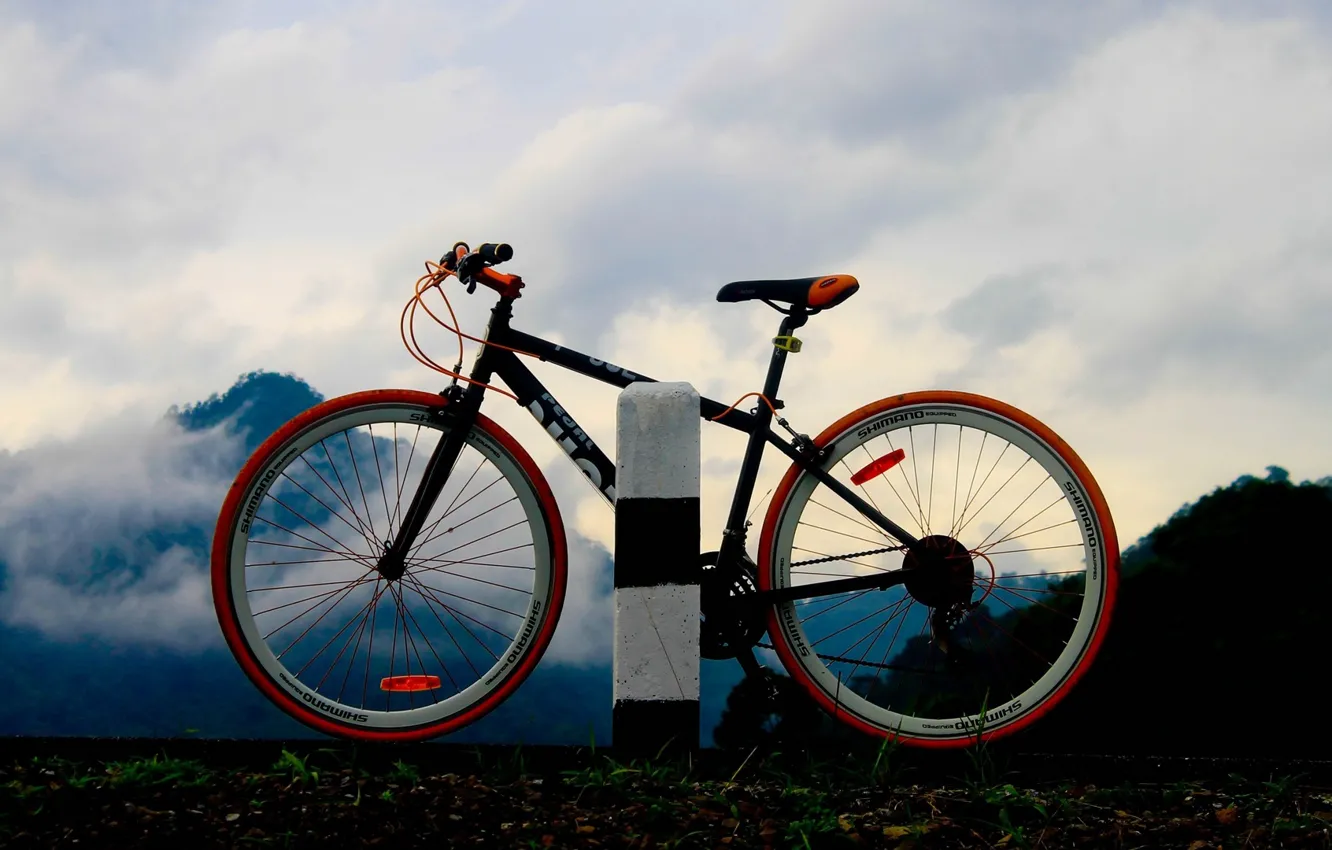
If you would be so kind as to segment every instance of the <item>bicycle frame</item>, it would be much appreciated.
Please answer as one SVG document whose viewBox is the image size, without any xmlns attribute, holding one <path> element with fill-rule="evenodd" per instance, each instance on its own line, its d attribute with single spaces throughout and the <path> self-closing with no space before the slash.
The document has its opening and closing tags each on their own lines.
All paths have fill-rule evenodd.
<svg viewBox="0 0 1332 850">
<path fill-rule="evenodd" d="M 746 517 L 765 446 L 769 443 L 830 488 L 874 524 L 907 547 L 914 546 L 918 540 L 820 467 L 823 452 L 807 441 L 785 439 L 772 430 L 773 411 L 760 403 L 753 412 L 745 412 L 705 397 L 700 399 L 700 416 L 749 435 L 717 562 L 743 557 L 747 526 Z M 484 384 L 498 376 L 613 507 L 615 500 L 616 464 L 599 448 L 514 352 L 485 344 L 478 355 L 469 378 Z M 453 467 L 484 395 L 484 387 L 474 383 L 463 389 L 455 385 L 442 394 L 452 402 L 442 407 L 439 415 L 453 427 L 430 457 L 420 486 L 403 518 L 399 534 L 381 561 L 381 572 L 392 579 L 404 568 L 405 556 Z M 493 309 L 485 340 L 530 353 L 545 361 L 601 382 L 622 388 L 636 382 L 652 382 L 656 380 L 510 327 L 513 298 L 502 297 Z M 766 604 L 865 589 L 883 589 L 904 582 L 912 571 L 904 568 L 873 575 L 767 590 L 751 595 L 755 604 Z M 788 351 L 775 345 L 762 392 L 779 409 L 783 404 L 776 398 Z M 788 336 L 807 321 L 808 312 L 793 310 L 781 322 L 779 336 Z"/>
</svg>

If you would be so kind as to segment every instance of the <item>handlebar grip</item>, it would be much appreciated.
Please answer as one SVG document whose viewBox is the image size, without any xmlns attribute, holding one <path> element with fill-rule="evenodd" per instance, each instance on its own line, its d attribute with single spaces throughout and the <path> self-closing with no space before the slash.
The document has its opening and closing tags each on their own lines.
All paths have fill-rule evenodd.
<svg viewBox="0 0 1332 850">
<path fill-rule="evenodd" d="M 514 254 L 513 248 L 508 243 L 484 243 L 476 248 L 476 253 L 480 255 L 483 261 L 489 264 L 503 263 L 511 259 Z"/>
<path fill-rule="evenodd" d="M 469 253 L 469 248 L 465 242 L 456 242 L 452 248 L 442 256 L 439 265 L 450 271 L 456 271 L 458 261 Z"/>
</svg>

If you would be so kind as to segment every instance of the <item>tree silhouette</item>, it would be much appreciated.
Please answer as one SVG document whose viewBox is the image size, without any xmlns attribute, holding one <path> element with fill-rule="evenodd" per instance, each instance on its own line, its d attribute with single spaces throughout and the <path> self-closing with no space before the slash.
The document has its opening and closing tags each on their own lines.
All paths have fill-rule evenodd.
<svg viewBox="0 0 1332 850">
<path fill-rule="evenodd" d="M 1293 484 L 1287 471 L 1273 465 L 1264 479 L 1246 475 L 1184 507 L 1123 554 L 1119 597 L 1105 645 L 1086 677 L 1052 713 L 1011 740 L 1014 746 L 1043 751 L 1215 755 L 1332 756 L 1332 732 L 1323 731 L 1327 631 L 1322 610 L 1332 596 L 1332 566 L 1319 538 L 1332 527 L 1332 479 Z M 983 689 L 1003 690 L 1005 677 L 1021 679 L 1021 658 L 1007 658 L 990 673 L 942 687 L 902 675 L 852 682 L 857 692 L 878 698 L 946 703 Z M 1055 606 L 1026 608 L 995 619 L 1030 645 L 1047 638 L 1058 613 Z M 757 735 L 753 715 L 737 711 L 723 721 L 728 740 Z M 931 651 L 929 637 L 920 637 L 903 651 L 900 659 L 920 658 Z M 823 738 L 827 724 L 805 725 Z M 771 728 L 780 728 L 785 718 L 768 719 Z"/>
</svg>

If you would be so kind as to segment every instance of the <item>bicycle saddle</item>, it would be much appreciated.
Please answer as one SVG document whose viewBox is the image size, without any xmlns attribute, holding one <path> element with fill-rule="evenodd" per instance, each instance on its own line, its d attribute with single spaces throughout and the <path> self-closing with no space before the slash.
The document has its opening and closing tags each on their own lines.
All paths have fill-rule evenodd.
<svg viewBox="0 0 1332 850">
<path fill-rule="evenodd" d="M 748 300 L 757 300 L 790 304 L 794 307 L 815 310 L 828 309 L 844 301 L 859 289 L 859 282 L 851 275 L 835 275 L 783 280 L 736 281 L 724 285 L 717 294 L 718 302 L 736 302 Z"/>
</svg>

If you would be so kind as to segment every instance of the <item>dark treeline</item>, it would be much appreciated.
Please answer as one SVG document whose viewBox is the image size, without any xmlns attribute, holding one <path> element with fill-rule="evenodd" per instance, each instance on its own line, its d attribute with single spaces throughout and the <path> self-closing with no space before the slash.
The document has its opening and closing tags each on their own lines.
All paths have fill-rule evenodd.
<svg viewBox="0 0 1332 850">
<path fill-rule="evenodd" d="M 1270 466 L 1265 480 L 1246 475 L 1187 506 L 1123 554 L 1118 600 L 1107 640 L 1089 673 L 1055 710 L 1032 727 L 1010 738 L 1008 746 L 1047 752 L 1301 757 L 1332 758 L 1332 732 L 1327 724 L 1329 634 L 1323 608 L 1332 600 L 1332 568 L 1318 538 L 1332 527 L 1332 480 L 1292 484 L 1285 470 Z M 733 690 L 716 736 L 719 745 L 741 746 L 767 740 L 865 742 L 812 711 L 790 680 L 780 680 L 786 697 L 772 716 L 749 686 Z M 1009 625 L 1019 630 L 1033 624 L 1039 612 L 1029 609 L 1010 618 Z M 882 687 L 915 687 L 889 679 Z"/>
</svg>

